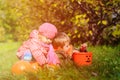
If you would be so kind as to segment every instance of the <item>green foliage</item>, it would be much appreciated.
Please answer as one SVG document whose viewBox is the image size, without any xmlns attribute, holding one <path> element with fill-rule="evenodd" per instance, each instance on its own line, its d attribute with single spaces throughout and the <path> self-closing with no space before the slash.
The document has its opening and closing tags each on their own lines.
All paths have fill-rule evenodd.
<svg viewBox="0 0 120 80">
<path fill-rule="evenodd" d="M 5 31 L 3 27 L 0 27 L 0 42 L 3 41 L 5 41 Z"/>
<path fill-rule="evenodd" d="M 115 29 L 113 33 L 112 31 L 112 35 L 115 37 L 120 38 L 120 24 L 119 24 L 115 26 Z"/>
<path fill-rule="evenodd" d="M 119 24 L 115 25 L 117 26 L 111 26 L 110 28 L 106 28 L 103 33 L 104 36 L 103 37 L 105 41 L 103 42 L 105 43 L 118 44 L 119 43 L 120 35 L 120 31 Z"/>
<path fill-rule="evenodd" d="M 79 40 L 82 41 L 81 38 L 82 38 L 83 39 L 86 41 L 90 41 L 93 44 L 103 44 L 105 41 L 105 43 L 109 42 L 107 43 L 113 43 L 111 42 L 115 43 L 114 42 L 114 38 L 115 40 L 117 43 L 118 41 L 120 38 L 119 38 L 116 36 L 115 35 L 113 40 L 113 38 L 109 36 L 106 36 L 110 38 L 105 39 L 102 37 L 106 37 L 102 34 L 104 33 L 108 33 L 103 31 L 106 31 L 103 29 L 109 29 L 112 27 L 110 26 L 115 26 L 119 25 L 119 18 L 120 20 L 119 12 L 120 8 L 118 7 L 119 5 L 119 1 L 113 0 L 114 1 L 106 0 L 108 1 L 100 0 L 102 1 L 91 0 L 93 1 L 87 0 L 70 0 L 72 1 L 71 4 L 75 10 L 74 12 L 76 12 L 80 15 L 82 14 L 86 14 L 86 18 L 90 20 L 88 20 L 88 26 L 87 24 L 88 29 L 85 30 L 85 31 L 78 28 L 79 32 L 78 33 L 82 35 L 80 32 L 82 31 L 85 34 L 84 37 L 80 36 L 82 37 L 80 38 L 76 38 L 78 42 Z M 111 30 L 113 31 L 109 31 L 112 33 L 118 34 L 115 30 Z M 80 21 L 76 20 L 75 20 L 73 24 L 78 21 L 78 23 L 82 23 Z M 92 32 L 92 34 L 86 34 L 90 31 Z M 79 14 L 77 10 L 79 9 L 79 11 L 80 9 Z M 73 41 L 77 41 L 75 40 L 73 39 Z M 75 25 L 78 26 L 80 25 Z M 112 5 L 114 6 L 111 6 Z M 111 10 L 112 9 L 114 10 Z"/>
<path fill-rule="evenodd" d="M 94 45 L 99 44 L 110 44 L 116 42 L 118 43 L 119 39 L 120 41 L 119 33 L 119 29 L 120 21 L 119 23 L 120 18 L 119 13 L 120 15 L 120 9 L 119 5 L 120 1 L 118 0 L 102 0 L 98 1 L 94 0 L 67 0 L 59 1 L 49 0 L 51 1 L 45 0 L 18 0 L 20 1 L 12 0 L 13 1 L 5 0 L 0 0 L 0 26 L 4 28 L 6 34 L 5 39 L 13 39 L 17 41 L 18 40 L 22 41 L 27 39 L 31 30 L 36 29 L 38 29 L 39 25 L 45 22 L 49 22 L 55 24 L 58 29 L 58 31 L 62 31 L 65 32 L 70 35 L 71 40 L 73 44 L 76 42 L 78 44 L 85 42 L 90 42 Z M 105 34 L 114 26 L 116 26 L 116 29 L 112 29 L 112 31 L 110 31 L 110 36 L 104 35 Z"/>
<path fill-rule="evenodd" d="M 89 20 L 90 19 L 84 19 L 86 18 L 86 14 L 83 14 L 79 15 L 75 15 L 75 17 L 73 17 L 71 21 L 76 25 L 80 27 L 81 26 L 86 26 Z"/>
</svg>

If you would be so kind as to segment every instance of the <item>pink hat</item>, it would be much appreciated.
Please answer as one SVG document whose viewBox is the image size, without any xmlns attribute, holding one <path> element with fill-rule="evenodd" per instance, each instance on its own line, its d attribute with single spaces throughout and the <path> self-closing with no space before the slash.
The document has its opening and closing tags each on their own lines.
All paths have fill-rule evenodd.
<svg viewBox="0 0 120 80">
<path fill-rule="evenodd" d="M 57 33 L 57 29 L 53 24 L 49 23 L 43 23 L 39 28 L 39 33 L 45 36 L 50 39 L 54 38 Z"/>
</svg>

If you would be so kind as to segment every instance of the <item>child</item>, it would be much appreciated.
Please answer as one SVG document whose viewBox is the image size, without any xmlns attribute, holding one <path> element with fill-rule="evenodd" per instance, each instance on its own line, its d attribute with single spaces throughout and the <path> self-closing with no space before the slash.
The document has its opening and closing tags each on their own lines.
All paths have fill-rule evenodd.
<svg viewBox="0 0 120 80">
<path fill-rule="evenodd" d="M 28 45 L 30 45 L 35 39 L 36 41 L 39 40 L 38 35 L 39 32 L 36 30 L 34 30 L 30 33 L 29 38 L 28 40 L 23 42 L 22 46 L 20 46 L 20 48 L 18 50 L 16 56 L 17 54 L 17 56 L 20 60 L 31 61 L 33 58 L 30 50 Z"/>
<path fill-rule="evenodd" d="M 71 59 L 72 57 L 73 50 L 72 52 L 73 48 L 71 44 L 70 46 L 70 40 L 69 36 L 65 33 L 64 32 L 60 32 L 60 34 L 59 32 L 53 40 L 53 46 L 61 61 L 62 64 L 66 58 L 67 60 L 68 58 Z"/>
<path fill-rule="evenodd" d="M 42 66 L 46 64 L 52 64 L 56 65 L 60 63 L 58 56 L 55 54 L 53 47 L 51 43 L 52 42 L 51 39 L 53 39 L 57 33 L 57 31 L 56 27 L 52 24 L 48 23 L 45 23 L 40 26 L 38 32 L 37 30 L 33 30 L 30 34 L 30 38 L 26 41 L 24 42 L 22 46 L 18 49 L 17 55 L 19 59 L 25 60 L 26 59 L 30 59 L 28 58 L 23 58 L 27 55 L 29 58 L 31 53 L 32 57 L 33 55 L 34 60 L 38 62 L 40 66 L 41 65 Z M 29 53 L 29 57 L 28 55 Z"/>
<path fill-rule="evenodd" d="M 81 44 L 80 49 L 79 51 L 82 52 L 87 52 L 87 45 L 88 44 L 85 43 Z"/>
</svg>

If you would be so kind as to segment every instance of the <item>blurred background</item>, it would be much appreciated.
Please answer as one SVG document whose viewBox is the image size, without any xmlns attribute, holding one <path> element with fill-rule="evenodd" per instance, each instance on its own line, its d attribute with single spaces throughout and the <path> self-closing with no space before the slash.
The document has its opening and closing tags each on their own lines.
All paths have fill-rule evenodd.
<svg viewBox="0 0 120 80">
<path fill-rule="evenodd" d="M 120 41 L 120 0 L 61 0 L 15 0 L 9 1 L 11 0 L 0 0 L 0 42 L 15 41 L 22 41 L 27 39 L 31 30 L 36 29 L 38 29 L 39 25 L 45 22 L 49 22 L 53 24 L 57 27 L 59 31 L 61 31 L 65 32 L 70 36 L 72 44 L 76 45 L 85 42 L 87 42 L 92 45 L 101 45 L 106 44 L 115 45 L 119 43 Z"/>
</svg>

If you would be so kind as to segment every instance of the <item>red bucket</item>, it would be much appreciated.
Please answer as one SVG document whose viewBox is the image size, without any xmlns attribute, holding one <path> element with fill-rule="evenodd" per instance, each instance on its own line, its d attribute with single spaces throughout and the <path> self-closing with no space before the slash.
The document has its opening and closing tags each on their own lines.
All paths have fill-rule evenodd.
<svg viewBox="0 0 120 80">
<path fill-rule="evenodd" d="M 72 57 L 74 62 L 78 65 L 80 66 L 83 65 L 90 65 L 92 62 L 92 52 L 75 52 Z"/>
</svg>

